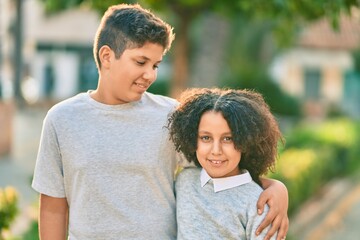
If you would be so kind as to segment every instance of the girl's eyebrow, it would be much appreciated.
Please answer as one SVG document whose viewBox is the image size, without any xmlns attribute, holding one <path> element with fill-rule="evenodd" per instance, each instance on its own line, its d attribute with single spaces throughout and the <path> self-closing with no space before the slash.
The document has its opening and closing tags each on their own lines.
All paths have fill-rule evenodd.
<svg viewBox="0 0 360 240">
<path fill-rule="evenodd" d="M 209 132 L 205 130 L 200 130 L 199 128 L 198 132 L 206 133 L 210 133 Z"/>
<path fill-rule="evenodd" d="M 211 132 L 204 130 L 198 130 L 198 133 L 207 134 L 213 134 Z M 232 133 L 230 132 L 224 132 L 226 133 L 222 133 L 222 135 L 232 135 Z"/>
</svg>

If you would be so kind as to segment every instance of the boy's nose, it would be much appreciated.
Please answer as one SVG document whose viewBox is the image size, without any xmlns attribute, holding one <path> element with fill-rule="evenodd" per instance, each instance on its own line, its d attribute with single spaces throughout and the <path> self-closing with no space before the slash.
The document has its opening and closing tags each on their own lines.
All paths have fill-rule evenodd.
<svg viewBox="0 0 360 240">
<path fill-rule="evenodd" d="M 145 71 L 143 75 L 143 78 L 152 82 L 156 80 L 157 74 L 157 73 L 156 69 L 150 69 L 146 71 Z"/>
</svg>

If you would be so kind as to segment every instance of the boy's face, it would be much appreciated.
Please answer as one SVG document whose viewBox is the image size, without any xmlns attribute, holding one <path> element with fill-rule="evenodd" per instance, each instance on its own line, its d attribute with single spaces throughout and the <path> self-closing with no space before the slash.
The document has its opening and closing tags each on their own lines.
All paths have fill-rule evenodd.
<svg viewBox="0 0 360 240">
<path fill-rule="evenodd" d="M 220 112 L 209 111 L 204 113 L 201 118 L 198 129 L 198 135 L 196 155 L 198 160 L 201 165 L 212 178 L 227 177 L 237 175 L 241 172 L 238 167 L 241 157 L 241 152 L 236 149 L 235 148 L 232 138 L 231 130 L 226 121 Z"/>
<path fill-rule="evenodd" d="M 122 104 L 140 100 L 142 95 L 157 78 L 157 68 L 162 60 L 164 49 L 161 45 L 150 43 L 146 43 L 143 47 L 130 49 L 126 49 L 120 57 L 116 60 L 114 51 L 110 51 L 108 61 L 108 65 L 103 64 L 102 69 L 103 67 L 107 70 L 102 72 L 102 81 L 107 82 L 102 85 L 107 89 L 102 89 L 102 93 L 105 97 L 107 104 Z"/>
</svg>

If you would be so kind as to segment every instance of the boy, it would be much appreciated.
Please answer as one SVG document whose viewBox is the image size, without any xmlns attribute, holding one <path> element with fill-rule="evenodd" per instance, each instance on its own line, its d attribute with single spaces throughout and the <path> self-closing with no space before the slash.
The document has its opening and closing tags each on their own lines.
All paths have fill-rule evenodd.
<svg viewBox="0 0 360 240">
<path fill-rule="evenodd" d="M 40 235 L 42 239 L 65 239 L 68 233 L 69 239 L 176 239 L 175 197 L 173 183 L 176 164 L 176 154 L 165 127 L 167 117 L 177 104 L 175 100 L 166 97 L 154 95 L 146 92 L 147 88 L 156 80 L 157 68 L 174 38 L 171 27 L 166 23 L 138 5 L 120 4 L 109 8 L 102 19 L 94 40 L 94 55 L 99 73 L 98 86 L 96 90 L 79 94 L 56 105 L 49 111 L 45 119 L 32 187 L 40 193 Z M 274 202 L 274 210 L 287 203 L 287 189 L 280 183 L 272 181 L 272 191 L 266 191 L 271 198 L 264 196 L 258 205 L 263 206 L 266 201 Z M 286 211 L 275 211 L 269 214 L 262 228 L 273 222 L 273 229 L 271 236 L 281 225 L 285 235 L 287 229 L 287 220 Z"/>
</svg>

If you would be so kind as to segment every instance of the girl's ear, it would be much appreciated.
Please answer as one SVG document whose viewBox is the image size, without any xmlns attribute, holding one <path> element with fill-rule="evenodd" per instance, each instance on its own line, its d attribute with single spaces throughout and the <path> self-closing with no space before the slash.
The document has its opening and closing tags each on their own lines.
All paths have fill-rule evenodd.
<svg viewBox="0 0 360 240">
<path fill-rule="evenodd" d="M 101 64 L 101 66 L 105 68 L 109 68 L 110 66 L 112 56 L 114 53 L 109 46 L 105 45 L 99 49 L 99 56 Z"/>
</svg>

